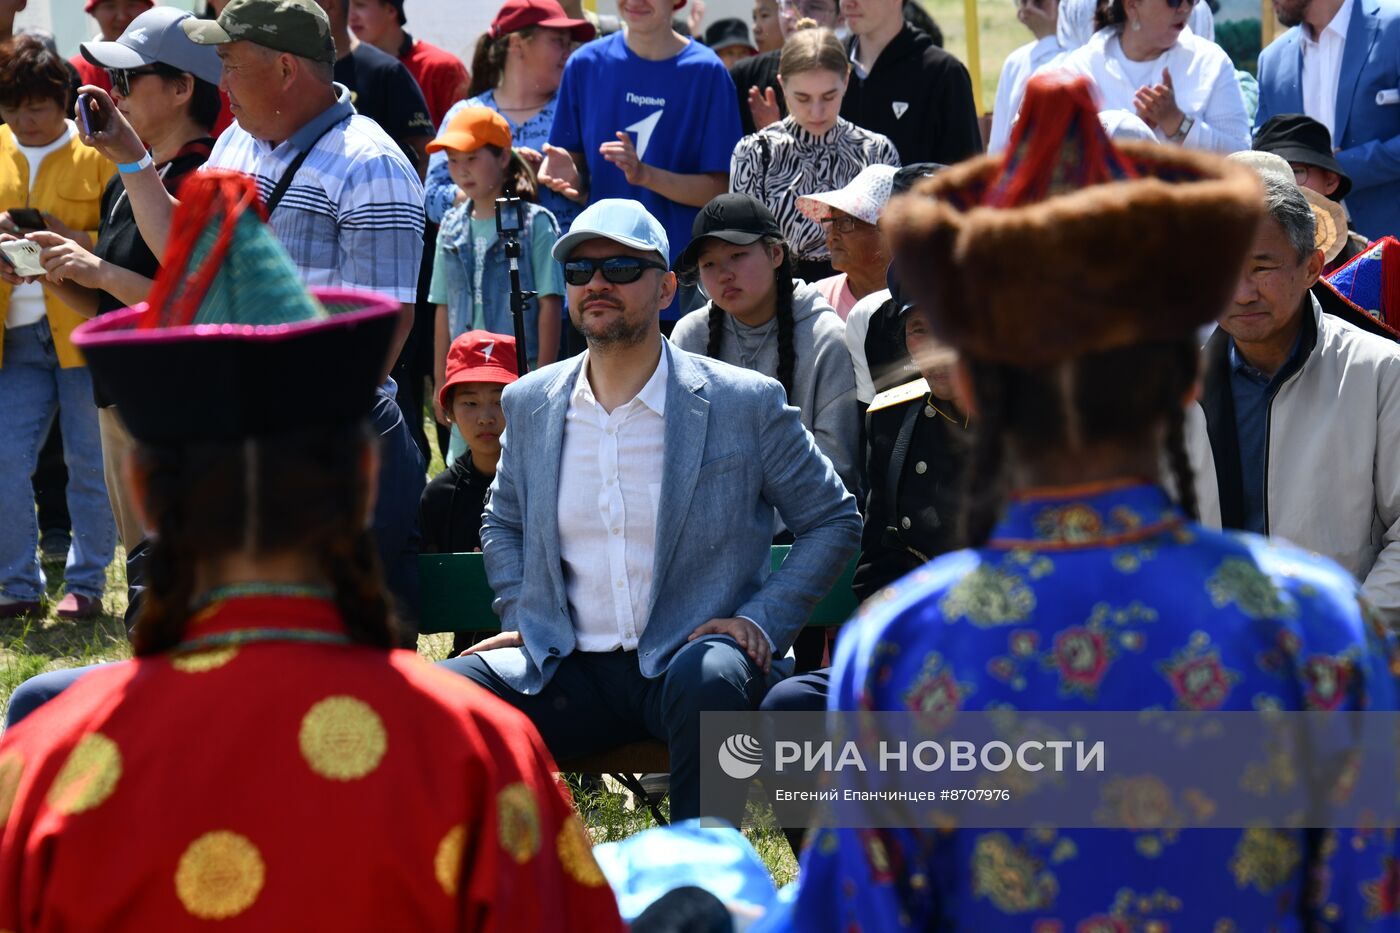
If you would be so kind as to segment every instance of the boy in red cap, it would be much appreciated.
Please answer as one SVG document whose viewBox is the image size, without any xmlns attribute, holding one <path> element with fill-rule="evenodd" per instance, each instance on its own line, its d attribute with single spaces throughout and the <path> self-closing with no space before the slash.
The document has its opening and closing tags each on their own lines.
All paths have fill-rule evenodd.
<svg viewBox="0 0 1400 933">
<path fill-rule="evenodd" d="M 480 551 L 480 526 L 488 489 L 494 479 L 501 452 L 500 437 L 506 427 L 501 401 L 502 388 L 518 379 L 515 338 L 482 330 L 472 330 L 457 336 L 448 350 L 444 379 L 438 394 L 438 404 L 448 414 L 468 449 L 425 486 L 420 502 L 419 517 L 422 553 L 458 553 Z M 461 632 L 454 641 L 454 654 L 474 642 L 474 633 Z"/>
<path fill-rule="evenodd" d="M 445 378 L 437 398 L 467 444 L 467 452 L 427 484 L 420 502 L 420 525 L 423 553 L 460 553 L 480 550 L 479 527 L 487 490 L 493 480 L 501 451 L 500 437 L 506 426 L 500 403 L 503 387 L 517 380 L 516 345 L 514 337 L 474 329 L 455 338 L 448 353 Z"/>
</svg>

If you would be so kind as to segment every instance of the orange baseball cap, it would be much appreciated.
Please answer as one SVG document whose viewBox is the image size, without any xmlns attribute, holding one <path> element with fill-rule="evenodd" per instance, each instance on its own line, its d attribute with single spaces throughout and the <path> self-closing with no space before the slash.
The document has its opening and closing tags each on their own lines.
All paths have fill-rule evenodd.
<svg viewBox="0 0 1400 933">
<path fill-rule="evenodd" d="M 486 145 L 492 145 L 504 149 L 512 148 L 512 136 L 510 127 L 504 117 L 496 111 L 486 107 L 477 106 L 464 108 L 454 115 L 440 135 L 427 145 L 426 150 L 431 153 L 441 150 L 453 150 L 463 152 L 472 152 Z"/>
</svg>

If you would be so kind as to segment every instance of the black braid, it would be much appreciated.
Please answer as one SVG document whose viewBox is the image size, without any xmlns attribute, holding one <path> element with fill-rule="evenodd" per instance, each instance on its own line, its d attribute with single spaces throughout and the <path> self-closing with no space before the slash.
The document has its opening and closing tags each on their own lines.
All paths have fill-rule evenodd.
<svg viewBox="0 0 1400 933">
<path fill-rule="evenodd" d="M 380 580 L 380 569 L 372 537 L 367 530 L 362 530 L 351 539 L 337 538 L 325 551 L 325 567 L 334 589 L 334 597 L 353 642 L 388 650 L 397 646 L 397 626 Z"/>
<path fill-rule="evenodd" d="M 1176 345 L 1175 351 L 1177 379 L 1167 381 L 1166 396 L 1161 403 L 1167 412 L 1164 442 L 1169 464 L 1172 472 L 1179 507 L 1193 521 L 1199 521 L 1199 505 L 1196 494 L 1194 469 L 1191 464 L 1185 437 L 1186 411 L 1183 405 L 1183 399 L 1195 381 L 1199 363 L 1199 351 L 1193 341 Z"/>
<path fill-rule="evenodd" d="M 1165 445 L 1180 508 L 1192 521 L 1199 520 L 1199 512 L 1194 485 L 1195 478 L 1185 443 L 1185 411 L 1179 406 L 1167 417 L 1165 441 Z"/>
<path fill-rule="evenodd" d="M 973 440 L 966 467 L 963 513 L 963 531 L 966 545 L 979 548 L 987 542 L 1000 516 L 1004 498 L 1004 469 L 1005 373 L 998 365 L 970 361 L 978 408 Z"/>
<path fill-rule="evenodd" d="M 776 282 L 776 312 L 778 331 L 778 360 L 777 377 L 789 399 L 792 398 L 794 374 L 796 359 L 794 344 L 795 323 L 793 310 L 794 298 L 794 285 L 791 252 L 784 242 L 778 241 L 774 244 L 783 250 L 784 259 L 775 272 Z"/>
<path fill-rule="evenodd" d="M 173 492 L 183 484 L 180 457 L 168 455 L 163 458 L 151 458 L 148 477 L 149 499 L 152 504 L 170 502 L 166 508 L 156 508 L 156 537 L 150 543 L 146 566 L 146 578 L 142 601 L 131 635 L 134 653 L 138 656 L 147 656 L 169 650 L 181 641 L 194 593 L 194 563 L 189 548 L 184 545 L 183 510 Z"/>
<path fill-rule="evenodd" d="M 708 316 L 708 340 L 705 355 L 714 359 L 720 359 L 724 331 L 725 311 L 712 301 Z"/>
</svg>

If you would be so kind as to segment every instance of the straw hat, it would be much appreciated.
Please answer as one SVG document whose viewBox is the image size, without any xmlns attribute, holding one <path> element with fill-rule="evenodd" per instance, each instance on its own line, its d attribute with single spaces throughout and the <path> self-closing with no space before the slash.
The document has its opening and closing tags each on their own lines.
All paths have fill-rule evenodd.
<svg viewBox="0 0 1400 933">
<path fill-rule="evenodd" d="M 1340 204 L 1309 188 L 1297 186 L 1296 177 L 1289 163 L 1282 157 L 1273 153 L 1254 150 L 1246 150 L 1229 154 L 1228 159 L 1248 166 L 1262 176 L 1271 177 L 1298 187 L 1308 202 L 1316 219 L 1315 247 L 1323 252 L 1326 263 L 1331 263 L 1342 251 L 1348 241 L 1348 225 L 1345 213 Z"/>
</svg>

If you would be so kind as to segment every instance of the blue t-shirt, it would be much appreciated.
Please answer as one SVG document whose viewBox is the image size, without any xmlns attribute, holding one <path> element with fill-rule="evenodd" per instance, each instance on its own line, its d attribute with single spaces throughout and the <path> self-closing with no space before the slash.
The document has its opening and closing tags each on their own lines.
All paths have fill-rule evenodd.
<svg viewBox="0 0 1400 933">
<path fill-rule="evenodd" d="M 679 204 L 649 190 L 628 184 L 621 170 L 603 158 L 598 148 L 620 131 L 630 133 L 642 163 L 679 174 L 727 173 L 734 147 L 742 135 L 735 88 L 726 69 L 714 52 L 693 40 L 675 57 L 657 62 L 641 58 L 628 49 L 622 32 L 584 45 L 570 57 L 562 79 L 549 143 L 584 155 L 589 170 L 589 199 L 630 198 L 638 201 L 665 226 L 673 262 L 688 243 L 697 208 Z M 678 302 L 661 315 L 668 321 L 678 316 Z"/>
</svg>

